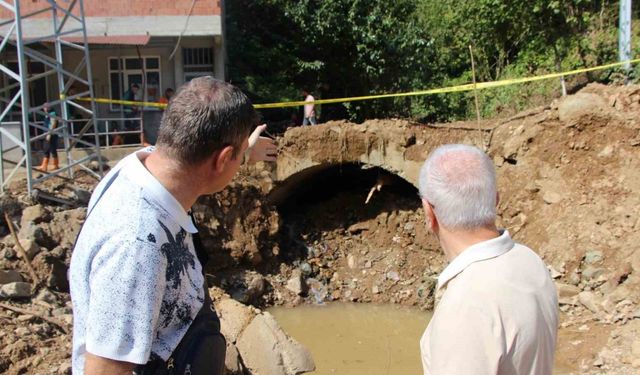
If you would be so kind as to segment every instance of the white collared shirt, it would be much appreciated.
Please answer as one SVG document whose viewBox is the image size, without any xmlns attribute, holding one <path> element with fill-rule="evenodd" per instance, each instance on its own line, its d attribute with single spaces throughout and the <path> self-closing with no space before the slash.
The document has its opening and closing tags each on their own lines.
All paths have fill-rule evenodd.
<svg viewBox="0 0 640 375">
<path fill-rule="evenodd" d="M 111 359 L 144 365 L 153 354 L 166 360 L 180 341 L 203 304 L 204 294 L 202 269 L 194 248 L 192 236 L 197 230 L 189 215 L 174 197 L 146 169 L 141 160 L 148 156 L 150 150 L 142 150 L 123 159 L 101 182 L 95 190 L 89 205 L 89 214 L 74 248 L 69 273 L 74 316 L 73 355 L 73 374 L 83 374 L 85 352 Z"/>
<path fill-rule="evenodd" d="M 420 342 L 424 373 L 431 375 L 468 374 L 552 374 L 558 322 L 558 305 L 555 287 L 543 262 L 531 249 L 513 242 L 507 231 L 502 231 L 499 237 L 479 243 L 468 248 L 451 261 L 438 278 L 438 290 L 444 293 Z"/>
</svg>

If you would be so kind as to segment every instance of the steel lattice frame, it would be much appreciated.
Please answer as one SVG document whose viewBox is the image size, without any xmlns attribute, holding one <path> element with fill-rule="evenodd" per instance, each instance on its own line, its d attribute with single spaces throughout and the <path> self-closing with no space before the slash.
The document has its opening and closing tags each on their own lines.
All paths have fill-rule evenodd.
<svg viewBox="0 0 640 375">
<path fill-rule="evenodd" d="M 9 78 L 18 82 L 0 87 L 0 102 L 4 104 L 0 114 L 0 187 L 3 191 L 22 166 L 26 171 L 27 185 L 30 195 L 34 192 L 34 185 L 52 177 L 67 174 L 69 178 L 74 178 L 74 168 L 81 168 L 93 174 L 99 178 L 103 171 L 95 115 L 95 102 L 91 100 L 89 109 L 77 103 L 77 98 L 94 98 L 90 61 L 83 5 L 83 0 L 46 0 L 46 7 L 27 14 L 21 14 L 20 5 L 21 0 L 0 0 L 0 5 L 12 14 L 13 18 L 0 23 L 0 27 L 6 29 L 5 35 L 0 35 L 0 53 L 6 52 L 9 46 L 14 47 L 17 56 L 19 72 L 15 73 L 4 62 L 0 60 L 0 76 L 5 74 L 4 82 L 10 82 Z M 32 143 L 45 139 L 48 129 L 34 121 L 34 114 L 45 115 L 43 109 L 44 105 L 30 106 L 29 85 L 40 78 L 56 75 L 59 98 L 48 101 L 51 107 L 60 107 L 61 111 L 55 114 L 59 124 L 55 131 L 63 141 L 67 162 L 65 166 L 55 171 L 43 173 L 34 169 L 32 158 Z M 51 33 L 30 37 L 30 31 L 25 29 L 25 21 L 33 19 L 51 23 Z M 78 64 L 71 70 L 66 69 L 63 63 L 63 47 L 80 51 L 83 56 Z M 77 135 L 72 135 L 68 105 L 73 107 L 87 115 Z M 19 138 L 9 132 L 8 127 L 17 123 L 5 120 L 12 111 L 20 113 L 21 137 Z M 32 47 L 42 42 L 53 43 L 56 57 L 50 57 Z M 45 68 L 43 73 L 29 74 L 26 60 L 42 63 Z M 86 154 L 75 161 L 71 152 L 78 144 L 85 147 Z M 22 158 L 17 161 L 11 161 L 5 158 L 9 151 L 22 149 Z M 97 160 L 100 166 L 100 176 L 85 165 L 92 160 Z M 5 164 L 10 163 L 16 164 L 5 179 Z M 78 38 L 81 43 L 75 43 L 62 39 L 63 35 Z M 73 84 L 81 85 L 82 89 L 70 95 L 69 91 Z M 12 146 L 5 149 L 2 144 L 2 137 L 7 137 Z M 85 133 L 93 133 L 93 143 L 87 141 Z M 37 130 L 42 134 L 33 136 L 31 130 Z M 11 90 L 17 89 L 17 93 L 11 96 Z"/>
</svg>

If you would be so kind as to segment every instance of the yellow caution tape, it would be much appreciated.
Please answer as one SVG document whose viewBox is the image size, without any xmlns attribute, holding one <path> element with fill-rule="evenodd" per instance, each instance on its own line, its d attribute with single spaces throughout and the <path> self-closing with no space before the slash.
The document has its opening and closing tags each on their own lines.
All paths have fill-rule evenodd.
<svg viewBox="0 0 640 375">
<path fill-rule="evenodd" d="M 124 105 L 146 107 L 151 107 L 164 108 L 168 105 L 165 103 L 151 102 L 133 101 L 121 100 L 102 98 L 96 98 L 93 100 L 95 103 L 112 104 L 119 104 Z M 92 101 L 90 98 L 77 98 L 77 100 L 82 101 L 88 102 Z"/>
<path fill-rule="evenodd" d="M 640 62 L 640 59 L 635 59 L 587 68 L 582 68 L 564 72 L 547 74 L 538 76 L 509 79 L 495 81 L 465 84 L 447 87 L 401 93 L 396 93 L 351 97 L 327 99 L 323 99 L 307 102 L 303 101 L 283 102 L 258 104 L 254 104 L 254 108 L 261 109 L 295 107 L 311 104 L 317 105 L 369 100 L 398 97 L 417 96 L 457 92 L 463 92 L 478 89 L 485 89 L 524 83 L 556 78 L 612 68 L 622 66 L 626 64 L 634 64 Z M 93 100 L 97 103 L 116 104 L 150 107 L 164 108 L 168 105 L 164 103 L 151 102 L 129 101 L 97 98 Z M 80 98 L 77 100 L 88 101 L 92 100 L 88 98 Z"/>
</svg>

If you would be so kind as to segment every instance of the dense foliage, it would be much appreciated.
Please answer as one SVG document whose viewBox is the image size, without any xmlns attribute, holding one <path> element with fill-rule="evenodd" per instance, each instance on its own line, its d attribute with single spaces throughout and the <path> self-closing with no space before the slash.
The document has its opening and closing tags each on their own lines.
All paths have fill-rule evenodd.
<svg viewBox="0 0 640 375">
<path fill-rule="evenodd" d="M 477 81 L 485 81 L 553 72 L 615 61 L 617 54 L 617 20 L 618 2 L 585 0 L 473 0 L 469 1 L 437 0 L 235 0 L 227 2 L 227 32 L 230 79 L 252 95 L 255 102 L 299 100 L 302 87 L 312 91 L 316 97 L 329 98 L 416 90 L 472 82 L 469 46 L 472 46 L 477 68 Z M 368 118 L 400 116 L 431 120 L 447 120 L 466 117 L 473 113 L 470 93 L 454 94 L 348 103 L 322 106 L 322 120 L 345 117 L 355 120 Z M 493 115 L 506 109 L 517 110 L 536 101 L 559 95 L 560 87 L 557 79 L 538 83 L 481 91 L 481 102 L 483 115 Z M 609 79 L 611 71 L 584 77 L 572 77 L 573 87 L 589 79 Z M 271 110 L 267 117 L 289 117 L 291 110 Z"/>
</svg>

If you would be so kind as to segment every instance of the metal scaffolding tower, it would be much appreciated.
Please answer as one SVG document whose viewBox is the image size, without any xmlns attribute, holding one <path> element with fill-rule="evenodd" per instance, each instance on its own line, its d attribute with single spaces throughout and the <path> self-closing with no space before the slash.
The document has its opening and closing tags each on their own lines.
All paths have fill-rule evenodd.
<svg viewBox="0 0 640 375">
<path fill-rule="evenodd" d="M 91 70 L 83 5 L 83 0 L 46 0 L 43 8 L 26 13 L 20 9 L 24 0 L 0 0 L 0 11 L 11 14 L 10 18 L 0 21 L 0 98 L 0 188 L 3 192 L 8 183 L 25 170 L 29 194 L 34 193 L 34 186 L 47 179 L 64 174 L 69 178 L 74 178 L 74 170 L 81 168 L 99 178 L 102 173 L 102 162 L 100 154 L 99 140 L 95 117 L 95 106 Z M 54 171 L 42 172 L 34 168 L 34 145 L 38 145 L 51 133 L 56 133 L 63 142 L 63 153 L 66 157 L 66 165 Z M 43 110 L 45 103 L 35 103 L 30 96 L 34 91 L 34 82 L 44 79 L 57 90 L 58 98 L 47 100 L 50 107 L 57 109 L 53 118 L 57 119 L 58 127 L 50 132 L 41 120 L 47 116 Z M 75 51 L 75 61 L 64 61 L 63 48 L 67 51 Z M 98 160 L 99 174 L 91 170 L 87 165 L 91 160 Z M 87 107 L 78 103 L 78 98 L 92 98 Z M 72 150 L 81 147 L 84 152 L 75 160 Z M 72 110 L 82 114 L 82 119 L 72 119 L 70 114 Z M 34 73 L 30 68 L 35 64 L 44 68 Z"/>
</svg>

